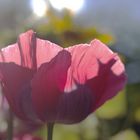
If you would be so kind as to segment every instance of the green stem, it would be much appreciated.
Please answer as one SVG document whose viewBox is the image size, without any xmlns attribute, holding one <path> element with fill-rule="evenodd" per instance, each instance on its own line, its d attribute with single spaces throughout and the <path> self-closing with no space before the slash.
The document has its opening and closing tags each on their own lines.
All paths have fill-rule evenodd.
<svg viewBox="0 0 140 140">
<path fill-rule="evenodd" d="M 47 125 L 48 133 L 47 140 L 52 140 L 53 134 L 53 129 L 54 123 L 48 123 Z"/>
<path fill-rule="evenodd" d="M 11 110 L 9 108 L 9 116 L 8 120 L 7 124 L 8 122 L 7 135 L 7 140 L 13 140 L 13 114 Z"/>
</svg>

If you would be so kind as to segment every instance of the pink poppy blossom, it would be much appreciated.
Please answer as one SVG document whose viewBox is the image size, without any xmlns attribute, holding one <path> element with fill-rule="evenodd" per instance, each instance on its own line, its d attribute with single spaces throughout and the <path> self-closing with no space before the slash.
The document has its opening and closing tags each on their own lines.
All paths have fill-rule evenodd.
<svg viewBox="0 0 140 140">
<path fill-rule="evenodd" d="M 70 124 L 79 122 L 86 118 L 89 114 L 93 112 L 105 102 L 117 94 L 124 87 L 126 82 L 126 78 L 125 69 L 123 64 L 117 54 L 112 52 L 107 46 L 95 38 L 90 44 L 83 44 L 75 45 L 71 47 L 65 49 L 55 44 L 48 41 L 37 38 L 35 33 L 31 30 L 27 32 L 20 35 L 18 39 L 17 43 L 14 44 L 2 49 L 0 53 L 0 76 L 3 93 L 7 99 L 10 106 L 14 113 L 23 120 L 47 122 L 54 122 Z"/>
</svg>

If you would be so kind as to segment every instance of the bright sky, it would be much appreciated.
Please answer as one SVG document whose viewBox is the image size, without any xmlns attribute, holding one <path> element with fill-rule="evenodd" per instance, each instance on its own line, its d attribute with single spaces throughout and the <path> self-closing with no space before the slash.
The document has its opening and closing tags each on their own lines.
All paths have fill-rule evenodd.
<svg viewBox="0 0 140 140">
<path fill-rule="evenodd" d="M 47 8 L 47 2 L 46 4 L 45 0 L 31 0 L 31 6 L 35 15 L 39 17 L 41 17 L 45 15 Z"/>
<path fill-rule="evenodd" d="M 70 10 L 75 13 L 76 13 L 83 7 L 84 3 L 85 0 L 74 0 L 76 1 L 68 0 L 49 0 L 49 1 L 52 6 L 53 7 L 57 10 L 61 11 L 62 10 L 65 8 Z M 44 0 L 31 0 L 31 6 L 35 15 L 39 17 L 41 17 L 45 15 L 47 8 L 47 2 Z"/>
<path fill-rule="evenodd" d="M 66 8 L 74 12 L 78 12 L 83 6 L 84 4 L 84 0 L 74 0 L 76 1 L 68 0 L 49 0 L 52 6 L 56 9 L 61 10 L 65 8 Z"/>
</svg>

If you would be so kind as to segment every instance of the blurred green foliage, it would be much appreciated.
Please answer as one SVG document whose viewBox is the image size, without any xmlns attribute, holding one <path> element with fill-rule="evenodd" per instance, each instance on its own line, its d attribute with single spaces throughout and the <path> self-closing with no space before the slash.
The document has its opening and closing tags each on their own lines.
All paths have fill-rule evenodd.
<svg viewBox="0 0 140 140">
<path fill-rule="evenodd" d="M 139 140 L 139 138 L 135 132 L 131 129 L 129 129 L 124 131 L 123 131 L 117 135 L 111 138 L 110 140 Z"/>
<path fill-rule="evenodd" d="M 81 43 L 85 43 L 90 41 L 95 38 L 97 38 L 101 40 L 102 42 L 106 43 L 110 43 L 113 41 L 113 37 L 108 34 L 104 34 L 97 31 L 96 28 L 92 27 L 88 28 L 84 28 L 79 25 L 75 24 L 72 18 L 72 14 L 69 11 L 65 10 L 62 15 L 56 15 L 55 12 L 51 11 L 50 10 L 47 14 L 47 19 L 46 23 L 40 24 L 37 26 L 35 28 L 36 31 L 41 38 L 44 38 L 54 42 L 64 47 L 67 47 L 76 44 Z"/>
<path fill-rule="evenodd" d="M 119 118 L 125 115 L 127 111 L 127 106 L 126 97 L 126 93 L 124 89 L 122 92 L 121 92 L 115 97 L 111 100 L 107 102 L 101 107 L 96 111 L 98 112 L 96 112 L 98 117 L 106 119 L 110 119 Z"/>
</svg>

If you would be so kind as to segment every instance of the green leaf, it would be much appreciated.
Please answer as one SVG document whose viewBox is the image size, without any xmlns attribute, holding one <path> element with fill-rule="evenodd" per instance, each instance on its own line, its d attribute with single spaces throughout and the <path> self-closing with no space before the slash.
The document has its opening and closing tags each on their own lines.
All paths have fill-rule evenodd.
<svg viewBox="0 0 140 140">
<path fill-rule="evenodd" d="M 124 116 L 126 114 L 127 108 L 126 97 L 125 90 L 122 91 L 116 96 L 112 99 L 108 101 L 100 108 L 96 111 L 97 116 L 104 119 L 109 119 L 118 118 Z"/>
<path fill-rule="evenodd" d="M 139 138 L 135 132 L 133 130 L 129 129 L 124 131 L 123 131 L 111 138 L 110 140 L 139 140 Z"/>
</svg>

